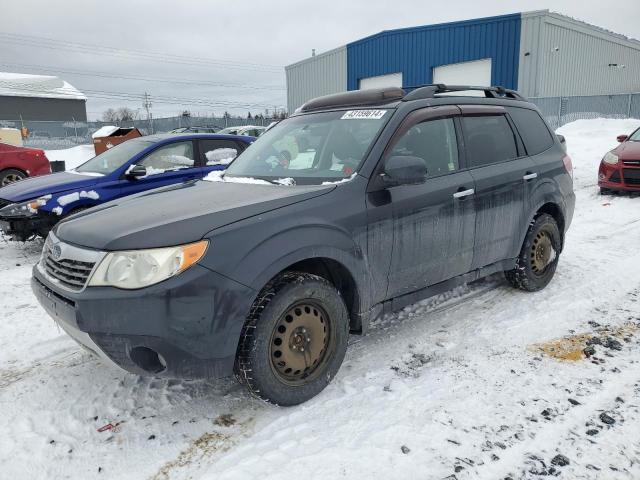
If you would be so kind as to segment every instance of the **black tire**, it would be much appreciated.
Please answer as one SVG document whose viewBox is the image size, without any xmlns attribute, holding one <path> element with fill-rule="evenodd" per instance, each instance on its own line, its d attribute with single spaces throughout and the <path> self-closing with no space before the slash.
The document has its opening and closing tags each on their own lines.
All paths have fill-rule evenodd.
<svg viewBox="0 0 640 480">
<path fill-rule="evenodd" d="M 601 187 L 600 190 L 600 194 L 603 195 L 612 195 L 613 193 L 613 191 L 609 189 Z"/>
<path fill-rule="evenodd" d="M 512 270 L 505 272 L 506 279 L 516 288 L 531 292 L 541 290 L 549 284 L 555 273 L 562 246 L 561 236 L 556 220 L 549 214 L 539 214 L 530 225 L 521 250 L 516 262 L 516 267 Z"/>
<path fill-rule="evenodd" d="M 26 173 L 20 170 L 14 169 L 7 169 L 0 172 L 0 187 L 2 187 L 23 179 L 27 177 Z"/>
<path fill-rule="evenodd" d="M 254 303 L 242 331 L 236 358 L 235 371 L 237 378 L 257 397 L 280 406 L 293 406 L 307 401 L 322 391 L 339 370 L 346 352 L 349 328 L 348 313 L 341 295 L 328 280 L 312 274 L 296 272 L 285 272 L 267 284 Z M 308 367 L 294 371 L 286 365 L 295 365 L 302 361 Z M 297 323 L 310 321 L 309 333 Z M 295 347 L 300 338 L 299 331 L 305 331 L 302 346 Z M 306 352 L 302 354 L 305 345 L 310 345 Z M 323 348 L 315 348 L 319 341 Z"/>
</svg>

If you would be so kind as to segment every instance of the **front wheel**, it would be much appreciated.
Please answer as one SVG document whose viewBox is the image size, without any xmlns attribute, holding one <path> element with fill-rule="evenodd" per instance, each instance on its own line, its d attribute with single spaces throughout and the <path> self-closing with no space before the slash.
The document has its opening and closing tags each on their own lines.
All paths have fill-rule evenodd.
<svg viewBox="0 0 640 480">
<path fill-rule="evenodd" d="M 0 187 L 3 187 L 15 182 L 19 181 L 27 177 L 25 173 L 19 170 L 15 169 L 7 169 L 0 172 Z"/>
<path fill-rule="evenodd" d="M 346 307 L 338 291 L 324 278 L 311 274 L 296 272 L 287 272 L 273 279 L 263 290 L 254 304 L 242 331 L 236 359 L 235 371 L 238 378 L 255 395 L 265 400 L 281 406 L 291 406 L 305 402 L 322 391 L 336 374 L 343 360 L 347 346 L 349 321 Z"/>
<path fill-rule="evenodd" d="M 513 287 L 532 292 L 543 289 L 553 278 L 558 263 L 561 246 L 561 237 L 557 223 L 551 215 L 541 213 L 530 225 L 514 269 L 505 272 L 505 277 Z"/>
</svg>

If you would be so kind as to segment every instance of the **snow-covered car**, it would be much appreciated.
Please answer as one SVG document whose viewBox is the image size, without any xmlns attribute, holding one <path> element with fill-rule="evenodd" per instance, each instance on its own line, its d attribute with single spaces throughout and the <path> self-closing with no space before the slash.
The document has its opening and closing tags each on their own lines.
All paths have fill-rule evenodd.
<svg viewBox="0 0 640 480">
<path fill-rule="evenodd" d="M 244 126 L 240 126 L 228 127 L 218 132 L 219 134 L 223 134 L 238 135 L 247 136 L 258 137 L 266 131 L 267 127 L 259 126 L 248 125 Z"/>
<path fill-rule="evenodd" d="M 166 134 L 135 138 L 119 144 L 70 171 L 32 178 L 0 188 L 0 229 L 14 239 L 25 240 L 35 235 L 46 236 L 49 231 L 61 218 L 117 198 L 142 192 L 152 189 L 203 177 L 215 170 L 222 170 L 253 141 L 254 137 L 207 134 Z"/>
</svg>

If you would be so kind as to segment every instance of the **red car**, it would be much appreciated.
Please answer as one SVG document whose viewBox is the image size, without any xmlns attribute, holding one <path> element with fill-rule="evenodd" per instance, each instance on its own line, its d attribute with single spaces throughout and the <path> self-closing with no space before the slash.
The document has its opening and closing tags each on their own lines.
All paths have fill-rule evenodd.
<svg viewBox="0 0 640 480">
<path fill-rule="evenodd" d="M 4 143 L 0 143 L 0 188 L 14 182 L 28 177 L 49 174 L 51 170 L 50 164 L 43 150 L 25 147 L 19 147 Z"/>
<path fill-rule="evenodd" d="M 614 191 L 635 191 L 640 192 L 640 127 L 630 135 L 620 135 L 616 138 L 621 144 L 606 154 L 603 158 L 599 167 L 598 184 L 603 194 L 610 193 Z"/>
</svg>

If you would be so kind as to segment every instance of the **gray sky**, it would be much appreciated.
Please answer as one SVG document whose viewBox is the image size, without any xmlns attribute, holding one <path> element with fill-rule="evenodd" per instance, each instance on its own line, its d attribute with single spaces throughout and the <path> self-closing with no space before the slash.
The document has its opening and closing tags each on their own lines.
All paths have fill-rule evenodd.
<svg viewBox="0 0 640 480">
<path fill-rule="evenodd" d="M 187 108 L 194 114 L 259 112 L 286 105 L 284 66 L 309 56 L 313 47 L 319 53 L 383 30 L 547 8 L 634 38 L 640 38 L 640 2 L 636 0 L 617 0 L 605 4 L 581 0 L 557 0 L 550 2 L 531 0 L 453 0 L 449 2 L 431 2 L 424 0 L 334 0 L 310 1 L 278 0 L 246 2 L 194 1 L 168 2 L 156 0 L 93 2 L 86 0 L 66 0 L 62 2 L 22 0 L 3 3 L 0 19 L 0 32 L 41 37 L 83 45 L 63 50 L 59 44 L 45 43 L 46 48 L 30 39 L 5 41 L 0 34 L 0 71 L 58 75 L 83 91 L 106 92 L 123 92 L 140 95 L 147 90 L 153 97 L 164 97 L 153 104 L 154 117 L 171 116 Z M 96 118 L 108 107 L 128 106 L 134 109 L 141 108 L 141 101 L 88 97 L 87 109 L 91 118 Z M 101 54 L 90 46 L 98 44 L 113 54 L 112 48 L 152 52 L 151 58 Z M 107 72 L 111 75 L 142 77 L 153 81 L 93 76 L 95 72 Z M 191 66 L 180 59 L 170 63 L 171 55 L 186 56 L 195 59 Z M 158 78 L 179 79 L 190 83 L 158 82 Z M 195 98 L 208 105 L 194 105 L 189 99 Z M 223 84 L 228 86 L 198 85 L 193 82 Z M 80 75 L 69 71 L 81 71 L 92 75 Z M 16 65 L 37 65 L 39 68 Z"/>
</svg>

